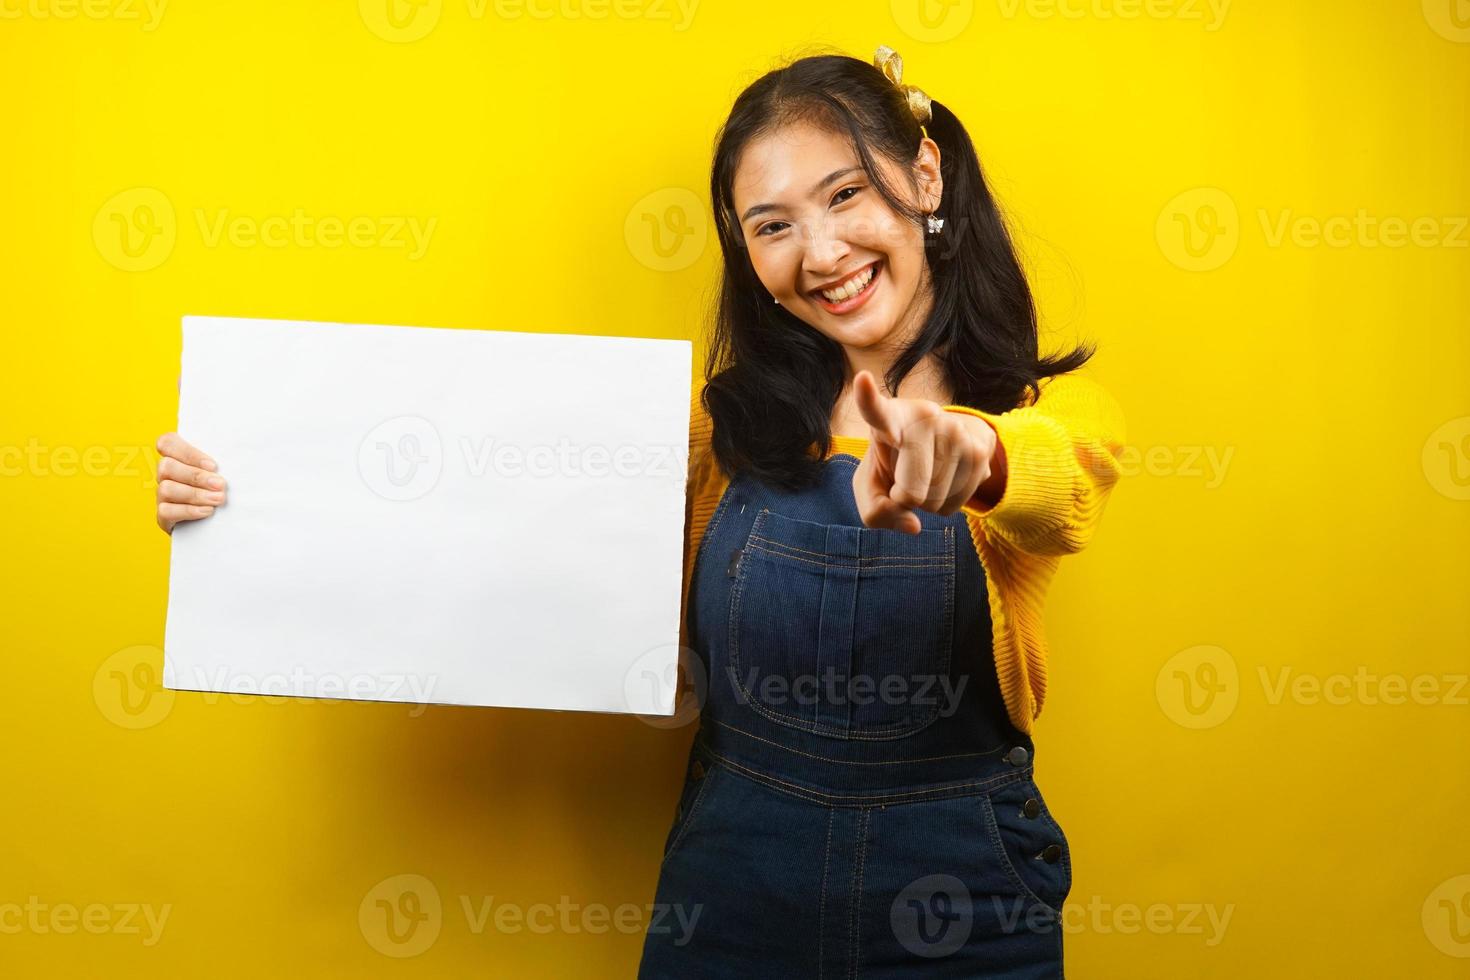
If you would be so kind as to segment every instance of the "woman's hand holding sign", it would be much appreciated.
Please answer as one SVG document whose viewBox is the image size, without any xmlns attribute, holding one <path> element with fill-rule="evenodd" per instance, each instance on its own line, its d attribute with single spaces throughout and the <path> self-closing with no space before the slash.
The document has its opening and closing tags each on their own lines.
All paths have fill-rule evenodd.
<svg viewBox="0 0 1470 980">
<path fill-rule="evenodd" d="M 156 521 L 161 529 L 170 534 L 177 523 L 202 519 L 212 514 L 225 501 L 225 485 L 213 461 L 173 431 L 159 437 L 157 444 L 160 460 L 157 473 L 158 484 Z"/>
</svg>

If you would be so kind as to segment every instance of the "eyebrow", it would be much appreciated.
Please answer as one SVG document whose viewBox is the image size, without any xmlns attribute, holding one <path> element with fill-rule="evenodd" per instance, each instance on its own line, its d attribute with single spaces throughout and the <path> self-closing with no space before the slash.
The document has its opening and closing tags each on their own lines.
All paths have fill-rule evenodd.
<svg viewBox="0 0 1470 980">
<path fill-rule="evenodd" d="M 859 165 L 835 170 L 815 185 L 810 193 L 814 194 L 846 175 L 862 169 Z M 771 211 L 779 209 L 780 205 L 772 203 L 764 203 L 751 206 L 741 218 L 742 225 L 754 216 Z"/>
</svg>

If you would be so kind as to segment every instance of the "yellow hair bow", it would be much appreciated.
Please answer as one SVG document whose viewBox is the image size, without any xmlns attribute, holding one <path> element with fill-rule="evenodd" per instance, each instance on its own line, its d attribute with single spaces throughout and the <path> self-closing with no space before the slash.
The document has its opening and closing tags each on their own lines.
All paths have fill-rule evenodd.
<svg viewBox="0 0 1470 980">
<path fill-rule="evenodd" d="M 928 136 L 925 124 L 932 120 L 931 98 L 918 87 L 902 83 L 903 62 L 901 57 L 895 49 L 886 45 L 880 45 L 877 49 L 872 63 L 882 71 L 886 78 L 900 90 L 905 96 L 909 109 L 919 123 L 924 137 Z"/>
</svg>

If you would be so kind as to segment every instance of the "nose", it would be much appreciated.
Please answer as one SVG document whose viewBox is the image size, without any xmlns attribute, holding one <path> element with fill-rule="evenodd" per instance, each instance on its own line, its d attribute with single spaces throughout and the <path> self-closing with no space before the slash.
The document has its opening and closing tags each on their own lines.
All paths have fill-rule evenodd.
<svg viewBox="0 0 1470 980">
<path fill-rule="evenodd" d="M 850 247 L 841 235 L 833 232 L 839 230 L 833 228 L 828 219 L 816 223 L 806 236 L 806 246 L 803 258 L 803 268 L 812 278 L 829 277 L 840 268 L 844 260 L 851 251 Z"/>
</svg>

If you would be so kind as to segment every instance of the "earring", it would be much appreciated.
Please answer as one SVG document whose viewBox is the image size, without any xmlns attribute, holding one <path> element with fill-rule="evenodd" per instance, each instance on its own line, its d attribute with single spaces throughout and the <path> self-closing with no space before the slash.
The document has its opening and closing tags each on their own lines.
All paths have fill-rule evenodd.
<svg viewBox="0 0 1470 980">
<path fill-rule="evenodd" d="M 942 228 L 945 220 L 937 217 L 932 213 L 927 216 L 927 228 L 929 232 L 937 234 L 942 232 Z"/>
<path fill-rule="evenodd" d="M 779 305 L 779 299 L 773 296 L 773 300 L 776 305 Z"/>
</svg>

